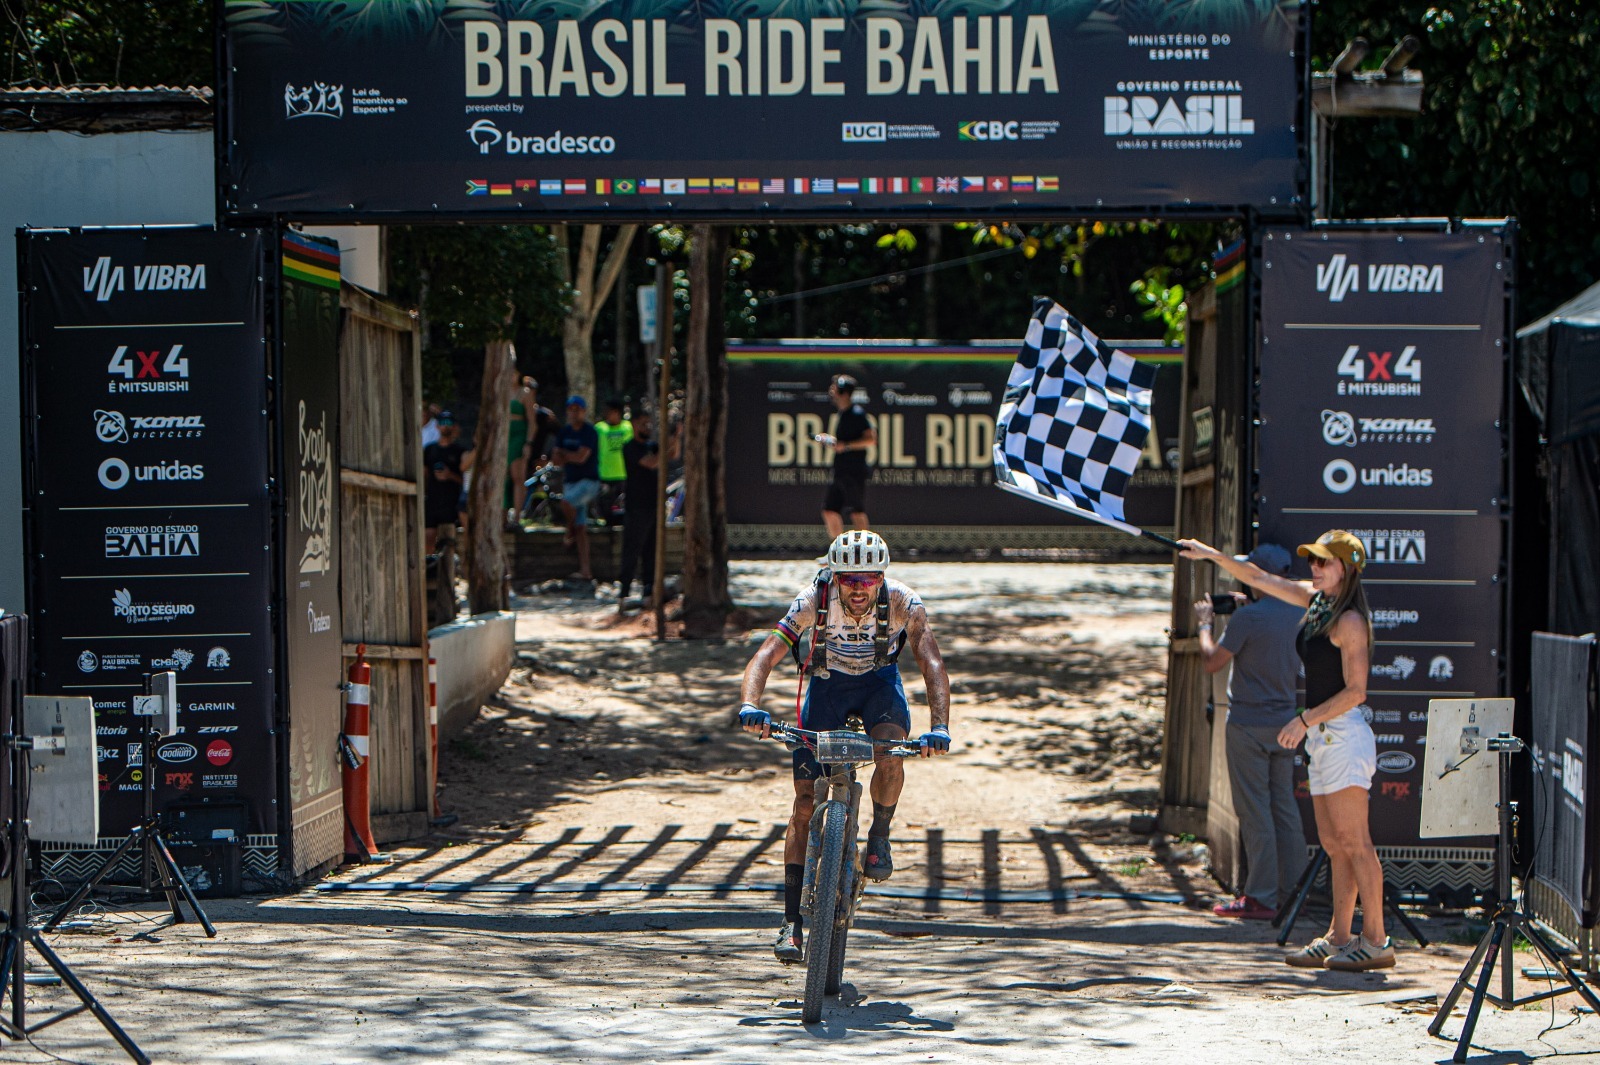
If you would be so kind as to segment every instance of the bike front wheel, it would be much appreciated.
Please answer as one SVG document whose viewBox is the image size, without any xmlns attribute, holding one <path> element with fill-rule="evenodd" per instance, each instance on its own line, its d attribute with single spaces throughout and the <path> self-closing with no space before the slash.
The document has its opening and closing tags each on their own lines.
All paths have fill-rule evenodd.
<svg viewBox="0 0 1600 1065">
<path fill-rule="evenodd" d="M 833 967 L 836 942 L 844 935 L 838 919 L 841 907 L 842 876 L 844 863 L 847 810 L 840 803 L 828 803 L 824 809 L 813 883 L 815 888 L 811 925 L 806 948 L 807 964 L 802 1013 L 804 1023 L 816 1023 L 821 1017 L 823 1002 Z M 842 941 L 838 945 L 842 967 Z"/>
</svg>

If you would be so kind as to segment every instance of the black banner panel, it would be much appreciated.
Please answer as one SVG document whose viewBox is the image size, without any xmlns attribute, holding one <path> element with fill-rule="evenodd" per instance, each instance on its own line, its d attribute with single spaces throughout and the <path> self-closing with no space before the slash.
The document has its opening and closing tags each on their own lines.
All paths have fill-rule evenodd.
<svg viewBox="0 0 1600 1065">
<path fill-rule="evenodd" d="M 1261 540 L 1293 547 L 1336 527 L 1356 533 L 1371 556 L 1363 578 L 1373 612 L 1374 640 L 1367 708 L 1378 741 L 1379 771 L 1373 783 L 1371 829 L 1376 843 L 1389 846 L 1442 845 L 1449 841 L 1418 839 L 1428 699 L 1499 696 L 1502 692 L 1503 405 L 1507 370 L 1505 300 L 1510 255 L 1501 231 L 1341 230 L 1267 232 L 1262 239 L 1261 336 L 1257 506 Z"/>
<path fill-rule="evenodd" d="M 677 0 L 646 7 L 609 0 L 588 4 L 418 4 L 407 0 L 224 0 L 218 137 L 220 202 L 225 216 L 340 219 L 475 215 L 533 217 L 577 214 L 777 217 L 785 214 L 870 215 L 899 211 L 928 215 L 1214 206 L 1289 214 L 1301 201 L 1307 9 L 1302 0 L 1114 5 L 1055 0 L 997 14 L 913 14 L 897 6 L 850 8 L 850 17 L 722 18 L 723 9 Z"/>
<path fill-rule="evenodd" d="M 1582 928 L 1593 928 L 1600 920 L 1600 878 L 1596 878 L 1591 859 L 1599 843 L 1596 823 L 1588 821 L 1587 810 L 1600 793 L 1593 774 L 1585 768 L 1600 725 L 1595 716 L 1596 647 L 1595 636 L 1573 637 L 1537 632 L 1531 637 L 1532 755 L 1534 772 L 1532 825 L 1535 844 L 1534 874 L 1554 889 L 1568 905 Z"/>
<path fill-rule="evenodd" d="M 24 382 L 31 598 L 38 691 L 92 696 L 98 714 L 102 834 L 122 835 L 140 819 L 143 775 L 154 773 L 158 809 L 182 802 L 243 803 L 246 833 L 277 832 L 273 714 L 267 372 L 263 236 L 258 232 L 177 229 L 33 231 L 24 239 Z M 178 672 L 182 735 L 158 746 L 149 766 L 140 759 L 130 702 L 143 688 L 142 674 L 166 670 Z"/>
<path fill-rule="evenodd" d="M 837 412 L 827 392 L 831 374 L 850 374 L 859 382 L 856 397 L 873 421 L 878 443 L 867 452 L 872 471 L 865 506 L 875 525 L 925 525 L 978 526 L 1091 524 L 995 489 L 993 481 L 995 418 L 1018 345 L 941 347 L 862 343 L 845 346 L 809 345 L 799 342 L 779 346 L 729 345 L 728 497 L 730 523 L 816 525 L 832 474 L 832 452 L 812 438 L 831 431 Z M 1147 529 L 1170 529 L 1175 500 L 1173 462 L 1178 444 L 1182 354 L 1153 342 L 1106 341 L 1157 367 L 1152 400 L 1152 434 L 1126 497 L 1127 521 Z"/>
<path fill-rule="evenodd" d="M 336 756 L 343 712 L 342 622 L 339 577 L 341 519 L 338 452 L 340 283 L 338 244 L 286 231 L 280 239 L 281 409 L 280 437 L 285 493 L 282 566 L 285 589 L 284 645 L 286 656 L 284 683 L 293 751 L 288 760 L 288 793 L 292 812 L 300 812 L 342 786 Z"/>
</svg>

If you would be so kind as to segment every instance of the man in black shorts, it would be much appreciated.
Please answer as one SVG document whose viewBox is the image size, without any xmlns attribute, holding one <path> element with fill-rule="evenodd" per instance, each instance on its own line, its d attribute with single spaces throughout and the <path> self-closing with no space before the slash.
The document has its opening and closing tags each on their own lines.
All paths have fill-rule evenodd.
<svg viewBox="0 0 1600 1065">
<path fill-rule="evenodd" d="M 843 515 L 850 512 L 853 528 L 861 530 L 869 528 L 868 516 L 864 508 L 865 487 L 871 472 L 865 451 L 876 444 L 875 427 L 862 405 L 854 402 L 853 395 L 857 387 L 856 379 L 847 375 L 836 375 L 830 381 L 828 393 L 838 412 L 833 434 L 819 434 L 817 440 L 834 449 L 833 476 L 823 506 L 823 518 L 830 538 L 837 538 L 844 529 Z"/>
</svg>

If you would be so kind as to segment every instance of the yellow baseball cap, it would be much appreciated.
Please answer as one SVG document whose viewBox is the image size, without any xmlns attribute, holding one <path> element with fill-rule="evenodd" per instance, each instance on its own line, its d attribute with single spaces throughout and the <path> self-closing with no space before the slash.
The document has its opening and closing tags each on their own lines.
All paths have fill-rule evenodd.
<svg viewBox="0 0 1600 1065">
<path fill-rule="evenodd" d="M 1358 571 L 1364 568 L 1368 556 L 1362 541 L 1356 535 L 1344 530 L 1331 530 L 1318 538 L 1314 543 L 1300 545 L 1296 551 L 1300 557 L 1316 556 L 1325 559 L 1338 559 Z"/>
</svg>

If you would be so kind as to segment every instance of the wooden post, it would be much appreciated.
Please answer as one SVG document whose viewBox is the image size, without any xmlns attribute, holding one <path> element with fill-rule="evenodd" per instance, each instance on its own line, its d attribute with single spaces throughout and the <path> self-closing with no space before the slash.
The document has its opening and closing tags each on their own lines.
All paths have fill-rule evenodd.
<svg viewBox="0 0 1600 1065">
<path fill-rule="evenodd" d="M 672 338 L 673 332 L 672 267 L 668 262 L 659 262 L 656 271 L 657 303 L 657 331 L 656 350 L 659 372 L 657 391 L 656 430 L 660 460 L 658 464 L 658 506 L 656 516 L 656 538 L 654 548 L 654 578 L 652 592 L 657 640 L 665 640 L 665 571 L 667 522 L 668 518 L 667 491 L 669 480 L 669 445 L 668 398 L 670 394 Z"/>
</svg>

